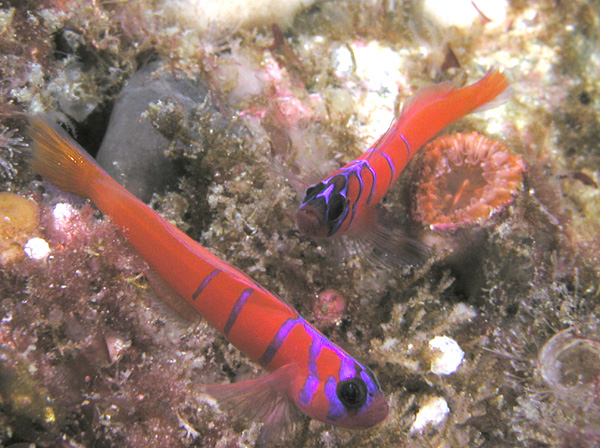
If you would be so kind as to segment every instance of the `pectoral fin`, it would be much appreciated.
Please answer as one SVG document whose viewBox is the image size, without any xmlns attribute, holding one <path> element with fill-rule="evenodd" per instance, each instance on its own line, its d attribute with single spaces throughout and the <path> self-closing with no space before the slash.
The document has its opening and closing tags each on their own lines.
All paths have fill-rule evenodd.
<svg viewBox="0 0 600 448">
<path fill-rule="evenodd" d="M 415 266 L 424 262 L 429 255 L 429 248 L 423 243 L 404 234 L 402 230 L 406 225 L 398 220 L 381 205 L 377 205 L 373 209 L 376 218 L 370 226 L 366 226 L 362 234 L 356 237 L 359 246 L 368 260 L 374 264 L 380 266 L 394 267 L 400 265 L 411 265 Z"/>
<path fill-rule="evenodd" d="M 234 412 L 245 419 L 262 421 L 264 425 L 261 432 L 260 441 L 262 445 L 284 438 L 292 426 L 299 413 L 289 394 L 290 386 L 297 371 L 296 365 L 288 364 L 276 370 L 267 376 L 252 380 L 234 383 L 215 385 L 204 385 L 203 390 L 216 399 L 220 407 Z"/>
</svg>

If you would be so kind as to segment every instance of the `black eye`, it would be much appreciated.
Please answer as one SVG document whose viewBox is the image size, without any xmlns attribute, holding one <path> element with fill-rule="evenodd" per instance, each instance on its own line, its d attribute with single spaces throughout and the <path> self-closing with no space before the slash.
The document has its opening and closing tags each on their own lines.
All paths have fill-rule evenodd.
<svg viewBox="0 0 600 448">
<path fill-rule="evenodd" d="M 302 202 L 304 203 L 308 201 L 314 197 L 315 196 L 319 194 L 325 189 L 325 185 L 322 181 L 318 183 L 311 186 L 306 190 L 304 198 Z"/>
<path fill-rule="evenodd" d="M 363 380 L 359 378 L 354 378 L 346 380 L 339 383 L 337 387 L 337 396 L 345 407 L 349 409 L 357 409 L 361 407 L 365 404 L 367 396 L 367 389 Z"/>
<path fill-rule="evenodd" d="M 330 196 L 328 205 L 327 220 L 329 222 L 333 222 L 338 220 L 342 214 L 344 210 L 346 203 L 346 199 L 342 195 L 338 194 L 334 194 Z"/>
</svg>

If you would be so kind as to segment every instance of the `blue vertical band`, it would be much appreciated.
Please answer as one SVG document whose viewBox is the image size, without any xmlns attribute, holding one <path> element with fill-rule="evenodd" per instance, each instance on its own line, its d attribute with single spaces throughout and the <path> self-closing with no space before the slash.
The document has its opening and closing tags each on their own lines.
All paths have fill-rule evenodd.
<svg viewBox="0 0 600 448">
<path fill-rule="evenodd" d="M 196 300 L 197 298 L 204 290 L 210 282 L 221 270 L 219 269 L 215 269 L 207 276 L 206 276 L 197 289 L 193 294 L 192 297 L 193 300 Z"/>
<path fill-rule="evenodd" d="M 239 314 L 243 308 L 248 298 L 255 290 L 252 288 L 246 288 L 241 294 L 237 300 L 229 316 L 224 329 L 224 335 L 227 337 L 236 320 Z"/>
</svg>

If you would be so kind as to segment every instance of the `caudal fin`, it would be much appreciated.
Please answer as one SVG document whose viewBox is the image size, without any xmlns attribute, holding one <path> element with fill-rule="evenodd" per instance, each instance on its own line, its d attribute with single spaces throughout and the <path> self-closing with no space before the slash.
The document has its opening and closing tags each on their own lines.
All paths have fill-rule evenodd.
<svg viewBox="0 0 600 448">
<path fill-rule="evenodd" d="M 473 91 L 474 98 L 473 102 L 480 105 L 470 112 L 479 112 L 491 109 L 500 105 L 506 102 L 512 93 L 508 79 L 505 73 L 496 68 L 492 68 L 487 73 L 484 78 L 473 84 L 465 88 L 466 92 Z M 468 92 L 464 95 L 468 96 Z"/>
<path fill-rule="evenodd" d="M 420 89 L 404 104 L 401 116 L 403 120 L 411 120 L 415 117 L 424 114 L 429 114 L 433 111 L 441 112 L 448 117 L 444 121 L 453 121 L 466 114 L 485 107 L 489 107 L 493 104 L 498 105 L 498 101 L 504 102 L 507 98 L 509 83 L 508 79 L 504 73 L 496 68 L 489 70 L 483 78 L 472 84 L 460 88 L 450 81 L 443 82 L 439 84 L 428 86 Z M 440 119 L 434 115 L 429 115 L 429 121 Z"/>
<path fill-rule="evenodd" d="M 33 150 L 31 164 L 32 168 L 46 180 L 54 184 L 63 190 L 76 194 L 85 198 L 89 198 L 92 180 L 107 176 L 91 157 L 61 129 L 40 117 L 33 117 L 30 123 L 29 134 L 33 142 L 32 146 Z"/>
<path fill-rule="evenodd" d="M 404 148 L 407 142 L 412 155 L 435 135 L 448 125 L 469 113 L 489 108 L 505 101 L 508 95 L 509 82 L 505 74 L 497 69 L 491 69 L 482 79 L 475 83 L 459 88 L 455 84 L 448 82 L 422 88 L 404 104 L 400 118 L 390 127 L 388 139 L 404 137 L 398 143 L 399 147 Z"/>
</svg>

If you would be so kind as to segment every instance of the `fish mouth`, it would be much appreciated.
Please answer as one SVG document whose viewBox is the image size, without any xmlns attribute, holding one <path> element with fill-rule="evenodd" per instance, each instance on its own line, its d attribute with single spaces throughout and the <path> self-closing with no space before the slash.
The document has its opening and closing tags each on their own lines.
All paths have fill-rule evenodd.
<svg viewBox="0 0 600 448">
<path fill-rule="evenodd" d="M 370 405 L 367 409 L 366 409 L 360 414 L 362 426 L 355 426 L 360 429 L 364 429 L 369 428 L 381 422 L 386 418 L 389 413 L 389 405 L 387 401 L 385 396 L 382 394 L 377 397 Z"/>
<path fill-rule="evenodd" d="M 384 395 L 380 393 L 367 408 L 350 416 L 345 419 L 335 422 L 337 425 L 352 429 L 368 429 L 383 421 L 389 413 L 389 405 Z"/>
<path fill-rule="evenodd" d="M 323 218 L 323 214 L 319 208 L 309 204 L 308 204 L 301 207 L 295 214 L 295 223 L 298 230 L 304 235 L 317 238 L 326 238 L 328 235 L 328 229 L 326 225 L 324 225 Z"/>
</svg>

